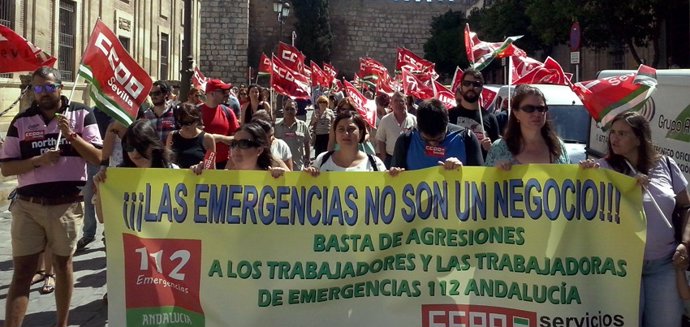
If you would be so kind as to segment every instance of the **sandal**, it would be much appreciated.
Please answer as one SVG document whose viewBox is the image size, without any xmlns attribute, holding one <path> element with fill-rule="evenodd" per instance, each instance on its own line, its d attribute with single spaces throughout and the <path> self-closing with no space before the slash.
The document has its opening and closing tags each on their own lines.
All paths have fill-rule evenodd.
<svg viewBox="0 0 690 327">
<path fill-rule="evenodd" d="M 40 295 L 41 294 L 48 294 L 52 293 L 55 289 L 55 275 L 53 274 L 45 274 L 45 278 L 43 287 L 39 290 Z"/>
<path fill-rule="evenodd" d="M 39 270 L 38 269 L 32 278 L 31 282 L 31 286 L 32 285 L 36 284 L 45 280 L 46 276 L 46 274 L 44 270 Z"/>
</svg>

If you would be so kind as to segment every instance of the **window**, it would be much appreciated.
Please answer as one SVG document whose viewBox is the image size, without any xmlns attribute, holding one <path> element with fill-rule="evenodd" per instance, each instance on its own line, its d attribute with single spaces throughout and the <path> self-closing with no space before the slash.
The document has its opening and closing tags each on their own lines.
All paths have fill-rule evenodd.
<svg viewBox="0 0 690 327">
<path fill-rule="evenodd" d="M 127 37 L 122 36 L 118 36 L 118 39 L 127 52 L 130 53 L 130 39 Z"/>
<path fill-rule="evenodd" d="M 64 81 L 74 81 L 75 63 L 75 41 L 76 19 L 76 6 L 75 2 L 63 0 L 60 0 L 59 21 L 59 38 L 58 69 Z"/>
<path fill-rule="evenodd" d="M 15 4 L 16 0 L 0 0 L 0 24 L 8 27 L 14 30 L 15 26 L 14 27 L 15 19 Z"/>
<path fill-rule="evenodd" d="M 161 32 L 160 47 L 160 73 L 159 79 L 164 80 L 168 80 L 168 68 L 169 46 L 169 35 Z"/>
</svg>

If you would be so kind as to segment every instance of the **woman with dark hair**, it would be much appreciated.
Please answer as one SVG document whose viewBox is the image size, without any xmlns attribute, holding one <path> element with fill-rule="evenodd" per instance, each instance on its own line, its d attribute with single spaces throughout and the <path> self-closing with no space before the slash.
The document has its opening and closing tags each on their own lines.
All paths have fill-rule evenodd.
<svg viewBox="0 0 690 327">
<path fill-rule="evenodd" d="M 367 125 L 363 118 L 354 111 L 342 111 L 335 119 L 333 125 L 333 129 L 339 150 L 324 152 L 318 155 L 314 161 L 312 167 L 305 168 L 305 171 L 316 177 L 322 171 L 386 171 L 385 164 L 377 157 L 359 150 L 359 145 L 364 141 L 367 134 Z"/>
<path fill-rule="evenodd" d="M 688 248 L 690 244 L 690 229 L 687 223 L 690 213 L 690 196 L 688 192 L 688 183 L 677 164 L 672 158 L 659 154 L 652 145 L 650 124 L 645 117 L 635 112 L 625 112 L 614 117 L 609 131 L 608 146 L 608 156 L 597 161 L 589 159 L 579 163 L 584 168 L 599 167 L 608 168 L 627 175 L 635 176 L 644 189 L 643 204 L 647 225 L 640 295 L 640 323 L 642 327 L 659 326 L 681 327 L 681 319 L 683 312 L 683 304 L 676 282 L 675 267 L 688 267 Z M 682 238 L 678 241 L 674 236 L 676 231 L 671 222 L 672 213 L 676 207 L 682 208 L 682 223 L 677 227 Z"/>
<path fill-rule="evenodd" d="M 558 163 L 569 163 L 569 159 L 563 142 L 556 134 L 547 116 L 548 109 L 544 95 L 538 88 L 527 85 L 520 85 L 515 90 L 512 101 L 513 109 L 509 118 L 505 135 L 493 143 L 485 161 L 485 166 L 494 166 L 509 170 L 513 164 Z"/>
<path fill-rule="evenodd" d="M 336 107 L 335 116 L 348 112 L 357 112 L 356 106 L 353 99 L 350 97 L 345 97 L 339 101 Z M 372 129 L 367 123 L 366 128 L 367 132 L 363 141 L 359 145 L 359 150 L 364 151 L 365 153 L 374 155 L 375 151 L 374 147 L 370 141 Z M 329 131 L 329 136 L 327 148 L 326 150 L 329 151 L 338 150 L 338 145 L 337 145 L 335 132 L 332 127 Z"/>
<path fill-rule="evenodd" d="M 233 170 L 261 170 L 270 171 L 273 177 L 277 177 L 282 176 L 287 169 L 271 155 L 269 139 L 263 127 L 255 122 L 251 122 L 242 125 L 235 134 L 233 139 L 230 143 L 230 157 L 227 166 L 231 166 Z M 190 167 L 197 174 L 201 174 L 203 169 L 203 163 Z"/>
<path fill-rule="evenodd" d="M 272 111 L 271 107 L 269 103 L 265 101 L 261 92 L 260 86 L 253 84 L 248 87 L 248 91 L 249 101 L 243 105 L 242 105 L 241 109 L 242 115 L 240 120 L 242 124 L 251 122 L 252 117 L 255 112 L 259 110 L 264 110 L 272 116 Z"/>
<path fill-rule="evenodd" d="M 237 95 L 238 99 L 238 100 L 240 103 L 241 108 L 243 108 L 249 101 L 249 97 L 247 88 L 243 85 L 239 88 Z"/>
<path fill-rule="evenodd" d="M 200 111 L 193 105 L 186 103 L 177 106 L 174 110 L 174 114 L 175 120 L 181 128 L 167 135 L 166 147 L 174 154 L 173 161 L 183 168 L 189 168 L 203 160 L 208 151 L 215 152 L 215 141 L 213 135 L 206 133 L 199 127 L 201 123 L 201 118 Z"/>
<path fill-rule="evenodd" d="M 122 140 L 123 152 L 127 154 L 123 156 L 123 162 L 118 167 L 156 168 L 177 168 L 177 166 L 171 162 L 171 152 L 161 143 L 153 126 L 149 120 L 135 120 L 127 129 Z"/>
</svg>

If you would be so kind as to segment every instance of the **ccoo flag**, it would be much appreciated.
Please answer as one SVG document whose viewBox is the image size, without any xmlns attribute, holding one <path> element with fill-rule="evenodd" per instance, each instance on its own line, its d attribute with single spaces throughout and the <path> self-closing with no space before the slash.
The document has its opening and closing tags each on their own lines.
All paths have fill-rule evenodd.
<svg viewBox="0 0 690 327">
<path fill-rule="evenodd" d="M 604 78 L 596 80 L 577 83 L 572 86 L 572 89 L 582 101 L 585 107 L 593 118 L 599 125 L 603 129 L 608 129 L 611 122 L 614 117 L 619 114 L 631 110 L 639 110 L 644 105 L 655 89 L 657 82 L 655 69 L 645 65 L 641 65 L 636 73 L 632 73 L 624 75 Z"/>
<path fill-rule="evenodd" d="M 53 66 L 57 59 L 49 55 L 6 26 L 0 24 L 0 73 L 5 73 L 33 71 L 43 66 Z"/>
<path fill-rule="evenodd" d="M 110 116 L 127 126 L 135 120 L 139 109 L 144 102 L 152 87 L 152 80 L 146 71 L 140 67 L 136 61 L 131 57 L 121 44 L 115 35 L 102 21 L 98 20 L 90 37 L 88 45 L 83 55 L 83 60 L 78 73 L 91 84 L 90 95 L 99 107 Z"/>
</svg>

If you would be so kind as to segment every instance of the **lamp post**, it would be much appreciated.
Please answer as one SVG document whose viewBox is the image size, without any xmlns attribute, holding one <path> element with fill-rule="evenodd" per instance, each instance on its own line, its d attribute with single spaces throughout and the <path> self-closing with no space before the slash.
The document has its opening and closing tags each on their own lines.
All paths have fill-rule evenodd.
<svg viewBox="0 0 690 327">
<path fill-rule="evenodd" d="M 289 15 L 290 11 L 290 4 L 288 1 L 278 0 L 273 1 L 273 9 L 277 16 L 279 24 L 279 41 L 283 40 L 282 39 L 282 27 L 284 23 Z"/>
<path fill-rule="evenodd" d="M 184 0 L 184 37 L 183 41 L 181 73 L 180 90 L 180 102 L 186 102 L 188 98 L 188 94 L 191 88 L 191 81 L 193 69 L 193 59 L 191 47 L 192 47 L 192 37 L 193 33 L 192 28 L 192 0 Z"/>
</svg>

